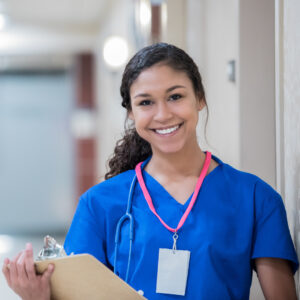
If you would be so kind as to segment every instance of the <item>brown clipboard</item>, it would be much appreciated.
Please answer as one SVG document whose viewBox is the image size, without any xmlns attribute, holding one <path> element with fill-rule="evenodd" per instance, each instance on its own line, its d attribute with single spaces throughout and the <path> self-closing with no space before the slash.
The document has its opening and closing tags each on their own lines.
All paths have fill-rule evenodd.
<svg viewBox="0 0 300 300">
<path fill-rule="evenodd" d="M 115 299 L 120 300 L 139 300 L 146 299 L 138 293 L 103 264 L 91 255 L 87 254 L 81 254 L 79 255 L 72 255 L 51 260 L 39 261 L 35 262 L 37 272 L 42 273 L 47 267 L 51 263 L 55 265 L 55 269 L 51 277 L 51 300 L 58 300 L 111 300 Z"/>
</svg>

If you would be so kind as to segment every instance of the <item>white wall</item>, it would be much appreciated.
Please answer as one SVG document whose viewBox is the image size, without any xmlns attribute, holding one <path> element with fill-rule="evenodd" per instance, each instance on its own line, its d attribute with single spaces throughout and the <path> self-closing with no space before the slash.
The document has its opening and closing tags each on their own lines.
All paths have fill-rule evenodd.
<svg viewBox="0 0 300 300">
<path fill-rule="evenodd" d="M 187 4 L 187 50 L 195 59 L 199 66 L 206 89 L 210 116 L 207 133 L 209 143 L 208 147 L 222 159 L 236 167 L 256 174 L 275 187 L 275 122 L 274 47 L 274 4 L 272 0 L 262 1 L 231 0 L 226 2 L 219 0 L 189 0 Z M 228 60 L 235 60 L 237 69 L 236 83 L 229 82 L 226 75 Z"/>
<path fill-rule="evenodd" d="M 283 75 L 283 102 L 283 112 L 284 125 L 284 136 L 281 142 L 284 146 L 284 172 L 283 176 L 284 180 L 285 199 L 285 203 L 291 231 L 296 243 L 298 257 L 300 257 L 300 226 L 299 222 L 300 212 L 300 61 L 299 57 L 300 49 L 300 36 L 299 32 L 300 24 L 299 14 L 300 10 L 300 2 L 296 0 L 282 1 L 281 10 L 283 17 L 282 31 L 283 35 L 282 45 L 283 52 L 281 57 L 284 66 Z M 298 291 L 300 290 L 299 279 L 298 275 Z"/>
<path fill-rule="evenodd" d="M 300 23 L 299 15 L 300 9 L 300 1 L 292 0 L 290 1 L 284 2 L 284 41 L 283 39 L 284 51 L 283 55 L 284 63 L 284 138 L 283 142 L 285 147 L 284 158 L 285 156 L 285 198 L 287 206 L 299 209 L 300 207 L 300 124 L 300 61 L 299 57 L 300 49 L 300 37 L 299 33 Z M 289 211 L 290 217 L 295 221 L 291 211 Z"/>
<path fill-rule="evenodd" d="M 186 11 L 186 0 L 166 0 L 167 8 L 167 18 L 165 34 L 163 37 L 163 42 L 171 43 L 181 48 L 186 49 L 186 16 L 187 18 Z"/>
<path fill-rule="evenodd" d="M 99 115 L 97 129 L 98 127 L 98 168 L 99 180 L 102 180 L 106 170 L 106 162 L 113 152 L 116 142 L 120 138 L 124 128 L 124 123 L 126 115 L 126 111 L 121 105 L 121 98 L 119 90 L 123 68 L 117 71 L 113 71 L 108 68 L 103 59 L 103 46 L 106 39 L 112 35 L 117 35 L 123 37 L 129 42 L 130 50 L 130 57 L 135 51 L 132 23 L 133 21 L 133 1 L 129 0 L 123 0 L 114 4 L 106 17 L 106 19 L 99 30 L 99 34 L 97 38 L 97 45 L 95 49 L 96 61 L 97 61 L 96 72 L 97 103 Z"/>
<path fill-rule="evenodd" d="M 275 152 L 276 148 L 275 137 L 275 63 L 275 13 L 274 0 L 267 0 L 263 1 L 257 0 L 240 0 L 239 9 L 239 75 L 240 81 L 239 85 L 240 111 L 240 123 L 241 133 L 240 137 L 241 153 L 241 169 L 254 173 L 276 188 L 276 159 Z"/>
<path fill-rule="evenodd" d="M 195 1 L 187 1 L 187 49 L 198 65 L 203 79 L 204 86 L 206 90 L 207 101 L 209 109 L 209 120 L 207 130 L 207 134 L 208 146 L 203 139 L 203 121 L 199 126 L 200 143 L 204 148 L 208 148 L 223 160 L 233 165 L 238 168 L 240 164 L 240 145 L 238 88 L 237 83 L 230 82 L 227 77 L 227 64 L 229 60 L 238 60 L 238 0 L 225 1 L 217 0 L 207 0 Z"/>
</svg>

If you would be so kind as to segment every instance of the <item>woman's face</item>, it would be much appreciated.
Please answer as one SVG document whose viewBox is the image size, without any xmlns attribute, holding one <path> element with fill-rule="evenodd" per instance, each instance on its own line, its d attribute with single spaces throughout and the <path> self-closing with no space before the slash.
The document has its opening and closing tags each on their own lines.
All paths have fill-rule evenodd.
<svg viewBox="0 0 300 300">
<path fill-rule="evenodd" d="M 190 146 L 194 146 L 197 141 L 196 136 L 196 127 L 198 120 L 198 112 L 205 106 L 204 102 L 196 97 L 191 80 L 188 77 L 184 72 L 178 71 L 166 65 L 161 64 L 157 64 L 141 72 L 141 73 L 131 86 L 130 91 L 131 105 L 132 109 L 129 114 L 129 118 L 133 120 L 138 134 L 144 139 L 150 143 L 153 153 L 176 153 Z"/>
</svg>

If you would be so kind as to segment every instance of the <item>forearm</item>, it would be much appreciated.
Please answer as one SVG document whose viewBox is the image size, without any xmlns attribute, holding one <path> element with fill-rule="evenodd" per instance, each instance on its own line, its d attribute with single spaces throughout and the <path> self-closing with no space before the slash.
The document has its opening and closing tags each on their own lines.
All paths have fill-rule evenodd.
<svg viewBox="0 0 300 300">
<path fill-rule="evenodd" d="M 297 300 L 296 290 L 294 277 L 290 266 L 288 262 L 284 260 L 272 258 L 261 258 L 256 261 L 257 268 L 258 278 L 264 294 L 266 300 Z"/>
</svg>

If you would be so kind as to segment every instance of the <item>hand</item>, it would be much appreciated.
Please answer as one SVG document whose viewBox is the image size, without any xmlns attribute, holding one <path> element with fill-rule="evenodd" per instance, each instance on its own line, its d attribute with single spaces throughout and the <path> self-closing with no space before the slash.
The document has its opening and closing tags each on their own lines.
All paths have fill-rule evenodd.
<svg viewBox="0 0 300 300">
<path fill-rule="evenodd" d="M 8 284 L 11 289 L 16 293 L 24 300 L 50 300 L 50 278 L 54 270 L 54 265 L 50 264 L 46 270 L 42 275 L 37 275 L 35 271 L 33 256 L 33 251 L 32 246 L 29 242 L 26 246 L 25 250 L 21 251 L 13 260 L 5 259 L 2 270 Z"/>
</svg>

